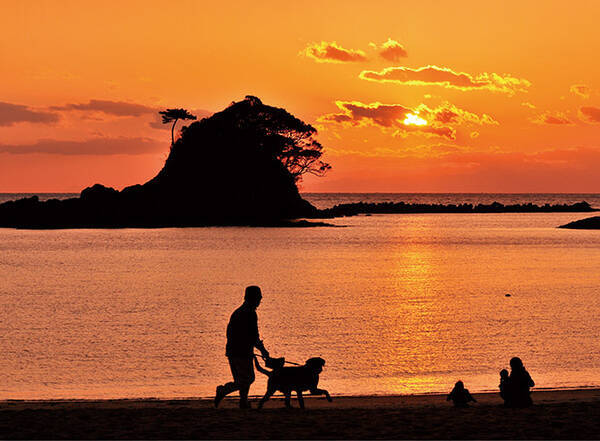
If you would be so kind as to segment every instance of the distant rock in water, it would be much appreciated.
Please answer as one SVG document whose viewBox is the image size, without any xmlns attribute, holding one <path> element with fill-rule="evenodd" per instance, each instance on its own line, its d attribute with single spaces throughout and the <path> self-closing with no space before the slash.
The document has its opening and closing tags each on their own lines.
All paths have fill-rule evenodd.
<svg viewBox="0 0 600 441">
<path fill-rule="evenodd" d="M 600 229 L 600 215 L 595 217 L 587 218 L 569 223 L 561 226 L 558 228 L 573 229 Z"/>
<path fill-rule="evenodd" d="M 181 137 L 173 144 L 163 168 L 154 178 L 144 184 L 131 186 L 120 191 L 97 184 L 83 190 L 79 198 L 60 200 L 54 199 L 41 202 L 36 196 L 0 204 L 0 227 L 37 228 L 83 228 L 196 226 L 215 225 L 273 225 L 286 224 L 289 219 L 316 217 L 318 210 L 300 196 L 296 183 L 299 175 L 290 167 L 290 157 L 282 158 L 281 149 L 298 147 L 293 137 L 301 135 L 300 139 L 313 149 L 300 150 L 300 154 L 309 150 L 318 161 L 321 146 L 311 138 L 316 130 L 282 109 L 264 105 L 258 98 L 249 96 L 222 111 L 182 129 Z M 327 164 L 319 162 L 322 171 L 328 168 Z"/>
<path fill-rule="evenodd" d="M 320 210 L 321 217 L 329 217 L 352 216 L 360 214 L 386 214 L 421 213 L 525 213 L 529 212 L 533 213 L 540 212 L 593 212 L 599 210 L 592 208 L 587 202 L 583 201 L 574 204 L 536 205 L 531 203 L 523 204 L 506 205 L 496 202 L 489 204 L 479 204 L 475 205 L 471 204 L 435 204 L 413 203 L 398 202 L 366 203 L 362 202 L 356 203 L 339 204 L 329 209 Z"/>
</svg>

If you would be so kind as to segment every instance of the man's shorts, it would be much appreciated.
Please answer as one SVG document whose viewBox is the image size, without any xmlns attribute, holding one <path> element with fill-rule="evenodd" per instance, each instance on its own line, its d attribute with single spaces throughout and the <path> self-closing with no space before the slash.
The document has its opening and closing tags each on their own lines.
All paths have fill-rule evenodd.
<svg viewBox="0 0 600 441">
<path fill-rule="evenodd" d="M 230 356 L 228 358 L 230 367 L 233 377 L 235 383 L 242 385 L 249 385 L 253 383 L 255 379 L 253 361 L 253 357 L 240 357 Z"/>
</svg>

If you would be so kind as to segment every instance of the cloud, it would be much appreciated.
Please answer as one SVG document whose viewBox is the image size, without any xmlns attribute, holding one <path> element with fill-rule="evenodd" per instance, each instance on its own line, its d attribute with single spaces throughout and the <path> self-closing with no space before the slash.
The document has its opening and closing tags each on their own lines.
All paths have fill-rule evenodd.
<svg viewBox="0 0 600 441">
<path fill-rule="evenodd" d="M 535 124 L 560 125 L 572 125 L 573 123 L 564 113 L 560 112 L 545 112 L 532 119 Z"/>
<path fill-rule="evenodd" d="M 428 136 L 437 136 L 452 140 L 456 139 L 456 131 L 452 126 L 468 124 L 469 125 L 498 125 L 498 121 L 486 114 L 480 115 L 461 109 L 450 103 L 446 102 L 433 109 L 424 104 L 411 108 L 398 104 L 384 104 L 377 102 L 369 104 L 365 104 L 358 101 L 336 101 L 336 105 L 341 112 L 322 115 L 317 121 L 321 123 L 336 123 L 341 125 L 358 127 L 365 126 L 378 126 L 384 130 L 393 129 L 392 135 L 404 137 L 412 133 Z M 421 120 L 422 124 L 410 123 L 411 119 L 417 121 Z"/>
<path fill-rule="evenodd" d="M 152 115 L 152 120 L 148 124 L 151 128 L 158 129 L 170 130 L 171 124 L 162 124 L 162 119 L 158 112 L 165 109 L 163 108 L 146 106 L 141 104 L 121 101 L 102 100 L 92 99 L 86 103 L 71 103 L 60 106 L 51 106 L 50 109 L 56 111 L 79 111 L 93 113 L 102 113 L 108 115 L 120 117 L 139 117 L 147 115 Z M 195 109 L 190 112 L 195 115 L 200 119 L 209 116 L 214 112 L 202 109 Z"/>
<path fill-rule="evenodd" d="M 600 123 L 600 108 L 588 106 L 586 107 L 581 107 L 579 110 L 579 114 L 580 118 L 586 122 L 594 124 Z"/>
<path fill-rule="evenodd" d="M 89 139 L 76 141 L 66 140 L 42 139 L 30 144 L 15 145 L 9 144 L 0 144 L 0 153 L 23 154 L 41 153 L 61 155 L 114 155 L 118 154 L 133 155 L 156 153 L 168 150 L 168 144 L 164 142 L 160 142 L 150 138 L 139 137 L 135 138 L 118 137 L 112 138 L 97 137 Z"/>
<path fill-rule="evenodd" d="M 323 116 L 318 119 L 319 122 L 327 122 L 348 123 L 353 126 L 366 125 L 378 125 L 382 127 L 393 127 L 406 118 L 406 114 L 415 112 L 411 109 L 398 104 L 384 104 L 377 102 L 369 104 L 364 104 L 358 101 L 336 101 L 335 104 L 341 111 L 341 113 L 328 114 Z"/>
<path fill-rule="evenodd" d="M 323 63 L 335 63 L 358 62 L 366 61 L 367 58 L 364 52 L 360 50 L 346 49 L 340 46 L 335 42 L 327 42 L 323 41 L 319 43 L 314 43 L 306 47 L 301 53 L 308 57 L 313 59 L 318 62 Z"/>
<path fill-rule="evenodd" d="M 592 90 L 589 86 L 585 85 L 572 85 L 570 88 L 570 92 L 581 97 L 585 99 L 589 98 L 592 92 Z"/>
<path fill-rule="evenodd" d="M 51 106 L 49 109 L 59 111 L 76 111 L 99 112 L 115 116 L 131 116 L 136 117 L 152 113 L 156 113 L 158 109 L 140 104 L 120 101 L 100 100 L 93 99 L 86 103 L 75 104 L 73 103 L 60 106 Z"/>
<path fill-rule="evenodd" d="M 0 102 L 0 126 L 11 126 L 17 123 L 25 122 L 32 123 L 38 123 L 47 124 L 54 123 L 59 121 L 59 115 L 45 111 L 36 110 L 24 105 L 13 104 L 4 102 Z"/>
<path fill-rule="evenodd" d="M 419 109 L 414 109 L 398 104 L 384 104 L 377 102 L 369 104 L 365 104 L 357 101 L 336 101 L 336 105 L 341 112 L 324 115 L 316 121 L 323 123 L 337 123 L 348 126 L 377 126 L 385 130 L 390 129 L 395 129 L 392 133 L 393 136 L 400 136 L 404 137 L 411 133 L 420 134 L 427 136 L 438 136 L 450 139 L 455 139 L 455 130 L 450 127 L 444 126 L 435 121 L 426 121 L 425 125 L 406 124 L 407 115 L 420 116 Z"/>
<path fill-rule="evenodd" d="M 523 102 L 522 101 L 521 106 L 530 108 L 531 109 L 535 109 L 536 107 L 535 105 L 529 102 Z"/>
<path fill-rule="evenodd" d="M 388 40 L 382 44 L 380 48 L 379 55 L 383 58 L 387 60 L 395 62 L 407 57 L 408 53 L 400 43 L 392 39 L 388 38 Z"/>
<path fill-rule="evenodd" d="M 426 86 L 435 85 L 443 87 L 465 91 L 472 90 L 487 90 L 505 93 L 512 95 L 517 91 L 526 92 L 531 83 L 527 80 L 513 77 L 509 75 L 501 75 L 494 73 L 483 73 L 475 76 L 462 72 L 454 72 L 452 69 L 430 65 L 415 69 L 404 67 L 388 67 L 379 72 L 366 70 L 360 73 L 359 78 L 370 81 L 396 83 L 396 84 Z"/>
<path fill-rule="evenodd" d="M 500 125 L 494 118 L 487 114 L 483 114 L 480 116 L 474 113 L 459 108 L 449 102 L 445 102 L 438 107 L 431 109 L 423 104 L 417 109 L 422 113 L 431 114 L 434 120 L 446 124 L 462 124 L 469 123 L 479 125 Z"/>
</svg>

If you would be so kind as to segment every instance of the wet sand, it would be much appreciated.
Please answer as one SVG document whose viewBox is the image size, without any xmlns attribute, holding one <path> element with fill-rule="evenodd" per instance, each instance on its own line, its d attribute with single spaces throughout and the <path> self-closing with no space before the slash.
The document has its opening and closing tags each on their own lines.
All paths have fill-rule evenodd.
<svg viewBox="0 0 600 441">
<path fill-rule="evenodd" d="M 311 439 L 596 439 L 600 438 L 600 389 L 583 390 L 533 391 L 534 406 L 527 409 L 505 409 L 496 393 L 474 394 L 478 402 L 468 409 L 455 409 L 440 395 L 337 397 L 330 403 L 321 398 L 306 398 L 306 410 L 297 409 L 297 402 L 293 400 L 294 409 L 285 409 L 280 398 L 272 399 L 263 410 L 240 410 L 234 397 L 223 401 L 219 409 L 214 409 L 210 400 L 203 399 L 169 400 L 154 399 L 85 401 L 72 400 L 56 401 L 0 401 L 0 439 Z"/>
</svg>

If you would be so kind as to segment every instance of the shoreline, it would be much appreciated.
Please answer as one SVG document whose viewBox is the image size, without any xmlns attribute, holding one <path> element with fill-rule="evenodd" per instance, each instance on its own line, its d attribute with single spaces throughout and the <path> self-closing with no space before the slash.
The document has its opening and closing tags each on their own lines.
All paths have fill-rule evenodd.
<svg viewBox="0 0 600 441">
<path fill-rule="evenodd" d="M 115 402 L 142 402 L 185 401 L 212 402 L 214 396 L 174 396 L 152 397 L 99 397 L 91 398 L 75 397 L 53 398 L 0 398 L 0 410 L 4 404 L 11 403 L 92 403 Z M 445 397 L 447 392 L 433 391 L 431 392 L 425 392 L 401 394 L 369 393 L 349 394 L 339 393 L 331 396 L 340 399 L 417 399 L 423 397 Z M 596 385 L 585 386 L 584 385 L 569 387 L 535 387 L 532 392 L 534 394 L 552 392 L 595 392 L 600 396 L 600 386 Z M 485 390 L 471 390 L 471 394 L 484 396 L 493 395 L 498 393 L 498 389 L 487 389 Z M 255 400 L 259 400 L 263 394 L 250 394 L 248 399 Z M 284 397 L 278 392 L 271 399 L 281 399 Z M 310 401 L 311 395 L 305 395 L 304 398 Z M 236 395 L 231 395 L 225 399 L 231 399 Z"/>
<path fill-rule="evenodd" d="M 534 406 L 524 409 L 505 409 L 498 393 L 472 393 L 478 402 L 466 409 L 457 409 L 447 402 L 444 394 L 334 397 L 332 404 L 320 397 L 305 397 L 306 410 L 299 409 L 296 399 L 292 399 L 293 409 L 286 409 L 280 396 L 270 400 L 263 409 L 238 410 L 236 396 L 226 398 L 218 409 L 213 408 L 212 399 L 138 399 L 39 401 L 0 401 L 0 439 L 256 439 L 532 439 L 596 439 L 600 437 L 600 388 L 568 390 L 533 390 Z M 256 399 L 252 399 L 255 408 Z"/>
</svg>

